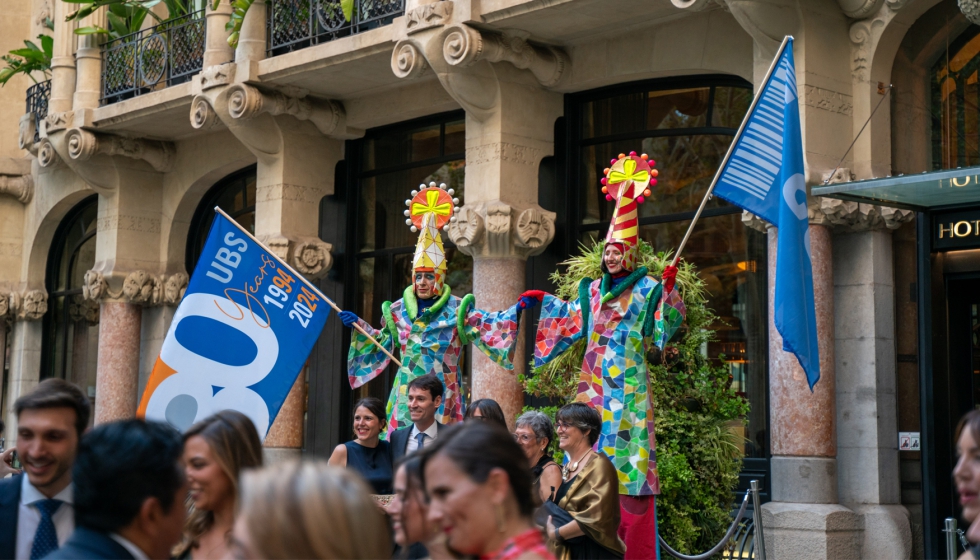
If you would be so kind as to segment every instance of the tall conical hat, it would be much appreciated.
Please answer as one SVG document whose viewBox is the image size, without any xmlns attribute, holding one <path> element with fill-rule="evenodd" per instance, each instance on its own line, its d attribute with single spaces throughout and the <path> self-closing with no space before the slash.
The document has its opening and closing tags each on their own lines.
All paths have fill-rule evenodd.
<svg viewBox="0 0 980 560">
<path fill-rule="evenodd" d="M 656 163 L 649 159 L 646 153 L 638 156 L 634 151 L 628 155 L 621 154 L 610 162 L 610 167 L 604 170 L 605 176 L 601 181 L 603 185 L 602 192 L 606 194 L 606 200 L 616 201 L 605 243 L 619 245 L 623 255 L 623 267 L 627 270 L 635 270 L 638 258 L 638 219 L 637 208 L 651 193 L 649 186 L 656 184 L 658 171 L 652 167 Z"/>
<path fill-rule="evenodd" d="M 405 212 L 407 225 L 410 225 L 413 232 L 420 232 L 413 260 L 413 271 L 434 272 L 436 277 L 435 288 L 437 294 L 442 292 L 447 270 L 447 262 L 444 248 L 439 230 L 448 228 L 449 222 L 455 220 L 454 216 L 459 199 L 453 197 L 454 191 L 443 184 L 432 182 L 427 186 L 423 183 L 417 191 L 413 190 L 411 199 L 405 201 L 408 208 Z"/>
</svg>

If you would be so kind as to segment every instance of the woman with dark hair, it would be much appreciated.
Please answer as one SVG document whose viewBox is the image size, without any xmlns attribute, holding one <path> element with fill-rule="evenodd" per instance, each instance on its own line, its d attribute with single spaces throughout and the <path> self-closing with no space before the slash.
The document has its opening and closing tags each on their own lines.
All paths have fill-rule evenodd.
<svg viewBox="0 0 980 560">
<path fill-rule="evenodd" d="M 183 458 L 190 491 L 189 498 L 192 503 L 181 543 L 173 550 L 176 558 L 224 558 L 227 554 L 227 539 L 234 525 L 240 477 L 243 470 L 262 466 L 263 456 L 261 440 L 251 420 L 243 414 L 232 410 L 223 410 L 192 426 L 183 436 L 184 447 Z"/>
<path fill-rule="evenodd" d="M 392 494 L 392 465 L 388 442 L 381 440 L 380 435 L 386 427 L 386 418 L 384 405 L 379 399 L 372 397 L 365 397 L 356 402 L 354 414 L 354 440 L 337 446 L 332 453 L 328 461 L 328 465 L 351 468 L 363 476 L 372 487 L 375 494 L 386 495 Z"/>
<path fill-rule="evenodd" d="M 958 560 L 967 560 L 980 559 L 980 532 L 980 410 L 972 410 L 960 419 L 955 435 L 957 462 L 953 471 L 953 477 L 963 510 L 962 517 L 969 525 L 966 536 L 974 546 L 960 556 Z"/>
<path fill-rule="evenodd" d="M 504 414 L 498 403 L 492 399 L 480 399 L 471 403 L 465 414 L 464 420 L 475 419 L 492 423 L 500 426 L 506 430 L 508 429 Z"/>
<path fill-rule="evenodd" d="M 424 485 L 430 500 L 428 519 L 440 527 L 447 538 L 447 546 L 461 554 L 496 560 L 536 559 L 552 558 L 543 541 L 540 531 L 534 527 L 530 518 L 535 505 L 531 495 L 531 479 L 525 455 L 509 433 L 482 422 L 472 422 L 447 428 L 421 458 Z"/>
<path fill-rule="evenodd" d="M 530 411 L 521 415 L 517 420 L 514 435 L 516 441 L 522 447 L 531 467 L 532 478 L 536 493 L 542 503 L 552 499 L 561 483 L 561 469 L 553 459 L 550 453 L 551 444 L 554 439 L 553 425 L 548 416 L 538 411 Z"/>
<path fill-rule="evenodd" d="M 439 527 L 428 520 L 428 504 L 423 487 L 421 467 L 421 459 L 418 453 L 408 456 L 396 466 L 393 484 L 394 488 L 394 497 L 385 508 L 386 513 L 391 517 L 394 540 L 402 550 L 402 554 L 395 557 L 409 558 L 430 558 L 434 560 L 457 558 L 446 546 L 446 537 Z"/>
<path fill-rule="evenodd" d="M 555 498 L 556 505 L 569 515 L 570 519 L 549 518 L 546 527 L 549 538 L 557 545 L 557 555 L 560 560 L 595 559 L 621 559 L 625 553 L 625 545 L 617 533 L 620 523 L 620 517 L 617 470 L 605 456 L 592 450 L 601 432 L 601 418 L 597 411 L 586 403 L 576 402 L 561 407 L 556 417 L 559 446 L 567 455 L 569 461 L 562 470 L 562 481 Z"/>
</svg>

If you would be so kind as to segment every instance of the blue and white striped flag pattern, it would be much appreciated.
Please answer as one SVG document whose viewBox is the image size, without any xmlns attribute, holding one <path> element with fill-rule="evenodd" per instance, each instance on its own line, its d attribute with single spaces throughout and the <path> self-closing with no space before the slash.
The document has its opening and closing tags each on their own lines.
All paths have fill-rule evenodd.
<svg viewBox="0 0 980 560">
<path fill-rule="evenodd" d="M 783 339 L 783 350 L 795 354 L 806 374 L 811 391 L 820 376 L 819 355 L 815 313 L 805 179 L 799 109 L 793 52 L 793 40 L 790 36 L 784 43 L 774 68 L 758 95 L 758 101 L 747 116 L 740 135 L 735 138 L 731 155 L 719 175 L 714 192 L 722 198 L 764 219 L 778 227 L 774 323 Z"/>
</svg>

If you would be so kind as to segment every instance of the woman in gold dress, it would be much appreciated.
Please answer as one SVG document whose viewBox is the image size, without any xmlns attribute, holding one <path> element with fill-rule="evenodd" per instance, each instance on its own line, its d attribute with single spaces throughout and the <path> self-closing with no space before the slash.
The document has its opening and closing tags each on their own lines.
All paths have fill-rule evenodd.
<svg viewBox="0 0 980 560">
<path fill-rule="evenodd" d="M 548 535 L 556 545 L 556 556 L 561 560 L 596 559 L 622 559 L 625 553 L 625 545 L 617 534 L 620 522 L 620 515 L 617 470 L 606 457 L 592 450 L 601 432 L 601 419 L 598 412 L 588 404 L 577 402 L 562 407 L 556 417 L 559 446 L 567 455 L 569 459 L 562 471 L 562 483 L 556 494 L 555 501 L 558 507 L 570 514 L 571 520 L 564 522 L 553 517 L 549 518 L 546 527 Z"/>
</svg>

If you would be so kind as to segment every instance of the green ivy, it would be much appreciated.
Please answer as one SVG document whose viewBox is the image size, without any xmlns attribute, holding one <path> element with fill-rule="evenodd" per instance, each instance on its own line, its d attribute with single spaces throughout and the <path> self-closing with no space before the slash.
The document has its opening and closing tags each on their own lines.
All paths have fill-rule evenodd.
<svg viewBox="0 0 980 560">
<path fill-rule="evenodd" d="M 730 427 L 743 425 L 749 410 L 748 402 L 736 395 L 731 386 L 728 366 L 703 356 L 702 348 L 715 337 L 710 326 L 721 324 L 712 311 L 706 307 L 705 286 L 691 263 L 681 263 L 676 285 L 687 307 L 685 326 L 671 341 L 667 351 L 661 352 L 651 346 L 647 359 L 655 417 L 657 448 L 657 464 L 662 492 L 657 501 L 660 534 L 677 551 L 689 554 L 703 553 L 723 537 L 730 523 L 730 514 L 742 459 L 741 440 Z M 585 346 L 580 340 L 559 358 L 521 378 L 527 393 L 563 404 L 575 397 Z M 583 246 L 581 254 L 563 263 L 564 267 L 552 275 L 557 295 L 567 300 L 577 297 L 578 284 L 582 277 L 599 278 L 603 244 L 599 242 L 591 247 Z M 656 253 L 648 243 L 640 242 L 640 265 L 645 266 L 657 277 L 670 262 L 671 253 Z M 556 407 L 541 410 L 552 415 Z"/>
</svg>

